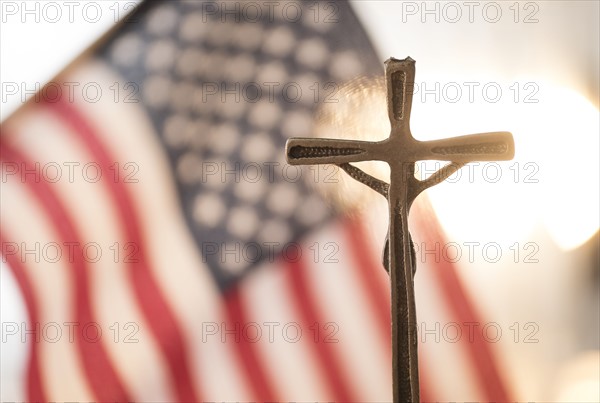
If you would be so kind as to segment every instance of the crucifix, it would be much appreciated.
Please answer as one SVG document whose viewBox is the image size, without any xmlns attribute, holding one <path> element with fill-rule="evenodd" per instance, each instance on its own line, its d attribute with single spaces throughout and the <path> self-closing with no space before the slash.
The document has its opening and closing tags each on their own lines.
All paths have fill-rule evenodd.
<svg viewBox="0 0 600 403">
<path fill-rule="evenodd" d="M 388 199 L 389 207 L 389 228 L 383 255 L 383 265 L 390 275 L 391 289 L 393 399 L 394 403 L 419 401 L 419 389 L 417 348 L 418 344 L 413 277 L 416 269 L 414 251 L 408 227 L 408 213 L 413 202 L 422 191 L 446 179 L 468 162 L 477 161 L 510 160 L 514 155 L 514 142 L 510 132 L 494 132 L 462 136 L 443 140 L 419 141 L 412 137 L 409 124 L 415 75 L 415 61 L 409 57 L 403 60 L 391 58 L 385 62 L 385 72 L 388 116 L 391 123 L 391 132 L 387 139 L 377 142 L 335 139 L 295 138 L 289 139 L 286 145 L 287 160 L 292 165 L 317 164 L 336 164 L 353 178 L 368 186 Z M 369 160 L 378 160 L 388 162 L 391 171 L 389 184 L 371 176 L 350 163 Z M 415 176 L 415 163 L 421 160 L 442 160 L 450 162 L 425 180 L 418 180 Z"/>
</svg>

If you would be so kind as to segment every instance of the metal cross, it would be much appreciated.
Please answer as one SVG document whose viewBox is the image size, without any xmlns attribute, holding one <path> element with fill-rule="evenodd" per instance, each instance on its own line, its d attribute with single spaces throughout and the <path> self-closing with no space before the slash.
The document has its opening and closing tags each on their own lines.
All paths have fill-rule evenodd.
<svg viewBox="0 0 600 403">
<path fill-rule="evenodd" d="M 391 287 L 393 398 L 394 402 L 419 402 L 419 390 L 417 348 L 418 343 L 413 278 L 416 265 L 412 243 L 408 228 L 408 213 L 413 201 L 423 190 L 442 181 L 470 161 L 511 160 L 514 155 L 514 142 L 510 132 L 495 132 L 462 136 L 448 139 L 429 141 L 419 141 L 412 137 L 409 125 L 415 74 L 415 61 L 409 57 L 403 60 L 391 58 L 385 62 L 388 113 L 391 124 L 391 133 L 387 139 L 377 142 L 333 139 L 299 138 L 289 139 L 286 145 L 287 160 L 292 165 L 315 164 L 336 164 L 346 171 L 350 176 L 375 190 L 387 198 L 389 205 L 389 230 L 384 252 L 384 266 L 390 275 Z M 349 163 L 378 159 L 387 162 L 391 170 L 389 185 L 371 176 Z M 451 162 L 425 180 L 419 180 L 414 177 L 415 162 L 422 160 L 443 160 Z"/>
</svg>

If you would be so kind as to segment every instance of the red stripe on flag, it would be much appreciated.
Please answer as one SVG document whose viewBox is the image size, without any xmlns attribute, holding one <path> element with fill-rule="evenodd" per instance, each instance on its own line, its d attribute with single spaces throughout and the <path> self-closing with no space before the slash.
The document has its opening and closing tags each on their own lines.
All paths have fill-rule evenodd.
<svg viewBox="0 0 600 403">
<path fill-rule="evenodd" d="M 349 220 L 345 220 L 345 234 L 351 245 L 350 249 L 356 264 L 357 273 L 367 293 L 370 307 L 377 322 L 383 342 L 387 348 L 389 358 L 392 352 L 391 345 L 391 288 L 385 286 L 382 282 L 377 279 L 378 271 L 385 270 L 382 263 L 373 258 L 378 255 L 371 249 L 366 241 L 368 239 L 366 231 L 360 219 L 353 219 Z M 423 402 L 435 401 L 431 393 L 433 389 L 424 362 L 420 361 L 419 365 L 420 397 Z M 390 359 L 390 372 L 391 370 L 391 357 Z"/>
<path fill-rule="evenodd" d="M 185 346 L 183 334 L 177 319 L 156 281 L 151 271 L 151 264 L 146 254 L 146 248 L 141 234 L 139 214 L 135 209 L 130 193 L 122 182 L 107 180 L 105 176 L 100 180 L 106 187 L 117 208 L 120 221 L 123 226 L 127 241 L 132 242 L 139 247 L 137 258 L 132 262 L 128 263 L 128 272 L 131 285 L 134 291 L 141 309 L 159 345 L 170 372 L 170 381 L 180 402 L 200 401 L 192 381 L 188 359 L 188 352 Z M 112 163 L 116 161 L 101 142 L 98 133 L 79 111 L 62 97 L 58 102 L 46 103 L 49 108 L 75 132 L 104 172 L 110 172 Z"/>
<path fill-rule="evenodd" d="M 17 164 L 19 171 L 24 167 L 29 172 L 35 172 L 41 180 L 29 181 L 24 181 L 28 188 L 36 197 L 50 219 L 55 230 L 60 238 L 63 245 L 70 242 L 80 245 L 84 244 L 68 214 L 49 184 L 34 164 L 1 139 L 0 158 Z M 130 396 L 121 382 L 102 344 L 85 340 L 81 331 L 76 333 L 75 339 L 86 376 L 97 399 L 101 401 L 131 401 Z M 76 322 L 82 324 L 95 323 L 90 301 L 88 267 L 81 254 L 74 254 L 73 261 L 70 267 L 74 285 L 74 297 L 73 306 Z"/>
<path fill-rule="evenodd" d="M 235 345 L 240 363 L 250 383 L 251 390 L 253 390 L 256 400 L 264 402 L 273 402 L 278 401 L 273 391 L 273 387 L 270 383 L 262 362 L 258 358 L 259 354 L 256 350 L 256 343 L 251 343 L 243 338 L 235 339 Z M 236 335 L 240 335 L 244 326 L 247 322 L 247 316 L 243 308 L 244 304 L 242 303 L 239 289 L 235 286 L 225 293 L 225 301 L 228 315 L 227 319 L 228 325 L 228 329 L 236 328 Z"/>
<path fill-rule="evenodd" d="M 431 268 L 433 276 L 438 282 L 446 302 L 457 320 L 462 324 L 471 322 L 482 324 L 481 317 L 470 300 L 460 281 L 456 272 L 456 265 L 446 259 L 439 259 L 441 261 L 432 263 Z M 502 380 L 492 352 L 488 344 L 479 332 L 474 332 L 474 338 L 467 347 L 468 356 L 475 368 L 475 373 L 479 379 L 479 383 L 486 396 L 484 400 L 489 401 L 512 401 Z M 415 216 L 417 219 L 415 223 L 426 243 L 445 245 L 446 240 L 431 204 L 426 198 L 415 205 L 417 209 Z"/>
<path fill-rule="evenodd" d="M 345 235 L 349 242 L 353 260 L 357 263 L 355 266 L 360 282 L 364 287 L 368 296 L 370 308 L 377 321 L 379 333 L 389 350 L 389 356 L 391 357 L 391 287 L 382 287 L 382 283 L 377 278 L 378 272 L 385 270 L 381 262 L 375 259 L 376 254 L 371 250 L 366 250 L 367 236 L 360 219 L 348 219 L 344 221 Z"/>
<path fill-rule="evenodd" d="M 319 310 L 314 292 L 309 285 L 306 276 L 307 270 L 303 262 L 304 258 L 300 258 L 298 262 L 286 262 L 289 267 L 285 267 L 288 286 L 293 296 L 292 301 L 296 308 L 299 314 L 302 329 L 309 329 L 313 323 L 325 323 Z M 333 394 L 335 402 L 351 402 L 357 400 L 353 393 L 347 381 L 344 379 L 342 370 L 343 366 L 340 359 L 336 356 L 336 352 L 332 349 L 330 344 L 319 342 L 308 343 L 313 347 L 312 352 L 318 363 L 323 377 L 327 382 Z"/>
<path fill-rule="evenodd" d="M 45 402 L 48 400 L 42 383 L 39 359 L 39 343 L 40 337 L 39 326 L 35 326 L 39 323 L 38 302 L 35 293 L 24 268 L 20 261 L 15 254 L 4 254 L 3 256 L 14 275 L 25 301 L 29 317 L 30 324 L 33 324 L 35 331 L 34 336 L 34 340 L 31 345 L 27 370 L 27 397 L 28 401 Z M 5 251 L 5 245 L 12 242 L 5 241 L 6 237 L 0 231 L 0 243 L 2 246 L 2 251 Z"/>
</svg>

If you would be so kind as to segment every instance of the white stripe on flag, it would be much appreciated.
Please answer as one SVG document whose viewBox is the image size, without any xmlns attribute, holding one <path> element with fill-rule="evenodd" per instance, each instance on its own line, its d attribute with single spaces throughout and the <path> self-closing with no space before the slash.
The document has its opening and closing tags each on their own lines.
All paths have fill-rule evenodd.
<svg viewBox="0 0 600 403">
<path fill-rule="evenodd" d="M 308 328 L 304 329 L 301 337 L 296 341 L 296 329 L 300 327 L 301 321 L 290 302 L 293 297 L 288 289 L 285 267 L 281 267 L 282 261 L 278 259 L 271 263 L 267 263 L 260 267 L 246 279 L 242 287 L 242 303 L 247 304 L 248 315 L 247 322 L 261 325 L 262 335 L 256 346 L 264 363 L 269 378 L 273 381 L 282 401 L 327 401 L 332 399 L 324 382 L 317 370 L 318 364 L 310 353 L 310 343 L 314 342 Z M 273 329 L 272 339 L 269 339 L 269 328 Z"/>
<path fill-rule="evenodd" d="M 64 334 L 55 342 L 46 342 L 43 336 L 39 341 L 41 381 L 47 391 L 47 397 L 52 401 L 92 401 L 93 397 L 83 373 L 78 351 L 74 342 L 70 343 L 65 323 L 74 322 L 72 293 L 72 283 L 67 265 L 64 260 L 49 264 L 42 259 L 35 260 L 42 252 L 28 255 L 16 257 L 22 262 L 39 304 L 38 308 L 40 319 L 39 327 L 43 332 L 45 325 L 48 332 L 48 339 L 53 340 L 55 336 L 53 327 L 59 326 Z M 24 248 L 33 249 L 37 243 L 40 248 L 56 241 L 57 237 L 42 207 L 16 176 L 10 176 L 2 185 L 2 203 L 0 203 L 0 210 L 2 217 L 2 230 L 10 237 L 7 241 L 17 242 L 20 251 Z M 27 335 L 26 340 L 30 347 L 34 340 L 33 335 Z M 27 328 L 31 329 L 35 324 L 27 324 Z"/>
<path fill-rule="evenodd" d="M 343 361 L 344 375 L 355 388 L 355 396 L 362 401 L 391 401 L 391 378 L 389 365 L 390 361 L 385 356 L 388 352 L 377 330 L 377 324 L 374 317 L 368 308 L 364 287 L 357 277 L 358 268 L 352 258 L 351 246 L 347 242 L 342 223 L 326 228 L 313 235 L 304 243 L 310 288 L 314 289 L 324 320 L 335 324 L 339 331 L 334 336 L 337 342 L 331 344 Z M 323 327 L 326 324 L 320 324 L 321 338 L 328 334 Z M 383 270 L 383 267 L 373 267 L 366 270 Z M 316 248 L 319 254 L 313 254 Z"/>
<path fill-rule="evenodd" d="M 463 341 L 468 340 L 468 334 L 462 334 L 459 342 L 455 343 L 451 341 L 454 336 L 453 327 L 454 320 L 442 298 L 438 283 L 433 277 L 431 270 L 436 270 L 436 268 L 418 261 L 419 267 L 417 275 L 418 281 L 415 281 L 415 291 L 418 307 L 418 326 L 420 347 L 424 352 L 420 358 L 426 366 L 437 396 L 442 396 L 446 399 L 453 401 L 482 401 L 484 396 L 475 380 L 474 369 L 467 358 L 466 350 L 470 346 Z M 418 231 L 414 235 L 415 242 L 420 242 Z M 426 329 L 431 332 L 426 334 Z"/>
</svg>

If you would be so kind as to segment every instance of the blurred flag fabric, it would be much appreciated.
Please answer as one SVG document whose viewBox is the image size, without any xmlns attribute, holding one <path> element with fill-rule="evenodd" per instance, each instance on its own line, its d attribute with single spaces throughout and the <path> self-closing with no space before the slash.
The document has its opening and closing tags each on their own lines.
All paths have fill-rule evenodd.
<svg viewBox="0 0 600 403">
<path fill-rule="evenodd" d="M 299 171 L 285 164 L 284 143 L 290 136 L 311 136 L 317 104 L 335 96 L 338 85 L 358 76 L 381 76 L 384 57 L 376 55 L 348 2 L 278 2 L 269 4 L 246 2 L 146 1 L 98 45 L 62 73 L 3 124 L 0 138 L 2 169 L 1 237 L 3 258 L 17 282 L 28 311 L 28 323 L 3 327 L 3 337 L 19 337 L 29 346 L 22 399 L 37 401 L 391 401 L 391 358 L 388 278 L 380 263 L 380 244 L 374 240 L 371 217 L 338 217 L 309 182 L 318 182 L 312 170 Z M 426 283 L 426 297 L 436 309 L 419 312 L 420 331 L 439 332 L 446 322 L 468 336 L 441 352 L 435 336 L 420 345 L 422 400 L 511 400 L 492 348 L 472 326 L 483 322 L 456 277 L 454 264 L 444 261 L 418 267 L 417 280 Z M 415 207 L 414 238 L 429 244 L 444 243 L 443 235 L 425 201 Z"/>
</svg>

